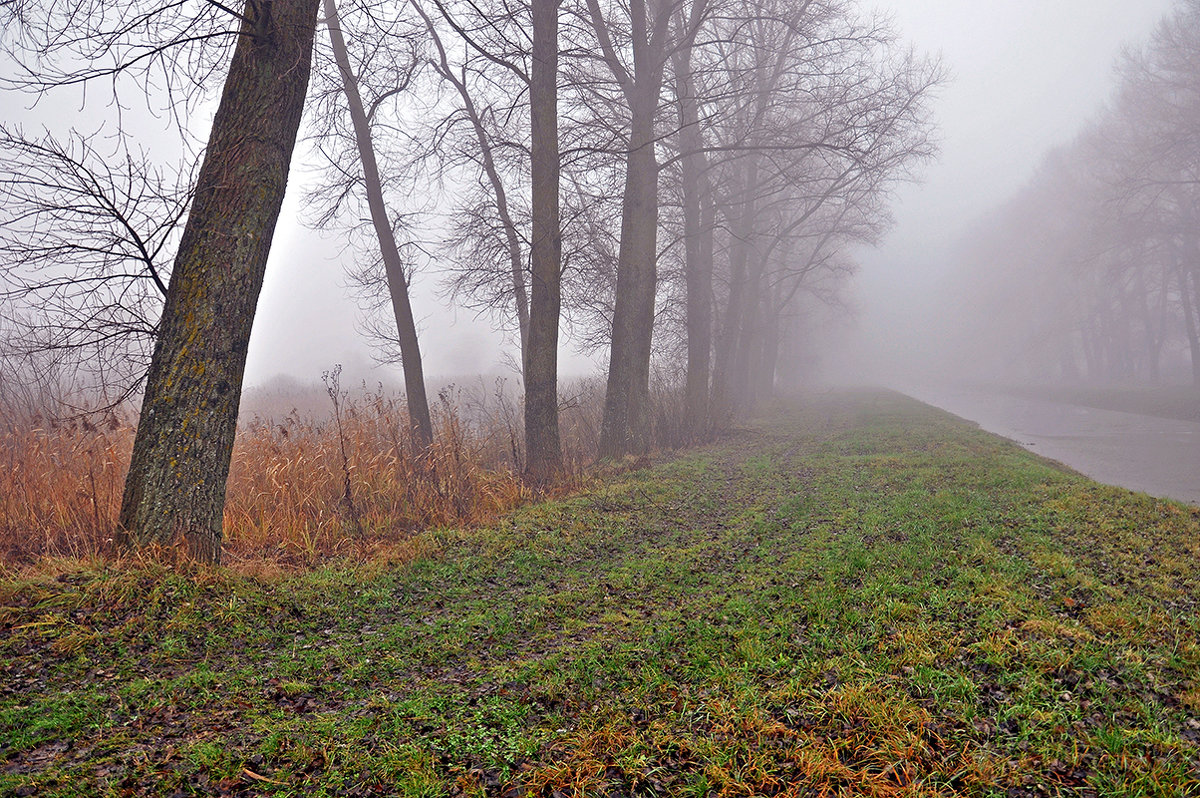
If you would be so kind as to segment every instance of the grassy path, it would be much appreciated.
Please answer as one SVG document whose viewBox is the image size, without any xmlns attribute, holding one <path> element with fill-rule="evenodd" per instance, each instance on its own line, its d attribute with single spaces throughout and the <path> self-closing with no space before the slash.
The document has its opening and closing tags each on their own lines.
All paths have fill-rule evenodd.
<svg viewBox="0 0 1200 798">
<path fill-rule="evenodd" d="M 942 413 L 890 393 L 825 395 L 778 411 L 721 444 L 615 480 L 573 499 L 527 508 L 493 529 L 425 535 L 411 542 L 405 563 L 345 567 L 266 581 L 220 573 L 183 576 L 164 571 L 79 571 L 0 584 L 0 795 L 222 794 L 643 796 L 827 795 L 1200 796 L 1200 511 L 1090 482 Z"/>
</svg>

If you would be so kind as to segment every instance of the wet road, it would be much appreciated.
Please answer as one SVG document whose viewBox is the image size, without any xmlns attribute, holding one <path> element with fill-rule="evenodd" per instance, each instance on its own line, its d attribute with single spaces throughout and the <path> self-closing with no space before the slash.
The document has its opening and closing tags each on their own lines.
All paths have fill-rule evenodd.
<svg viewBox="0 0 1200 798">
<path fill-rule="evenodd" d="M 901 392 L 976 423 L 985 430 L 1002 435 L 1043 456 L 1058 461 L 1098 481 L 1200 505 L 1200 423 L 1006 396 L 961 388 L 904 387 Z"/>
</svg>

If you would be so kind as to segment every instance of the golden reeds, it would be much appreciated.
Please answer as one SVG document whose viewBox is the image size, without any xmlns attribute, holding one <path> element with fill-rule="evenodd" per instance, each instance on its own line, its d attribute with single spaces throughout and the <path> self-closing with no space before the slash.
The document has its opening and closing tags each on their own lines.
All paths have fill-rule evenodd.
<svg viewBox="0 0 1200 798">
<path fill-rule="evenodd" d="M 435 443 L 426 450 L 414 445 L 402 398 L 364 391 L 342 401 L 340 426 L 333 418 L 307 418 L 294 411 L 279 419 L 256 417 L 241 425 L 233 454 L 224 521 L 227 563 L 256 568 L 266 562 L 288 565 L 309 565 L 334 556 L 393 552 L 422 529 L 484 523 L 532 498 L 520 475 L 522 452 L 519 408 L 499 390 L 490 402 L 479 402 L 449 388 L 435 404 Z M 85 421 L 0 428 L 0 564 L 10 567 L 54 557 L 82 558 L 109 557 L 133 438 L 133 427 L 113 416 L 101 427 Z M 585 414 L 579 408 L 566 410 L 568 445 L 592 434 Z M 564 477 L 562 490 L 577 483 L 578 468 L 572 467 Z M 572 463 L 587 455 L 573 448 Z"/>
</svg>

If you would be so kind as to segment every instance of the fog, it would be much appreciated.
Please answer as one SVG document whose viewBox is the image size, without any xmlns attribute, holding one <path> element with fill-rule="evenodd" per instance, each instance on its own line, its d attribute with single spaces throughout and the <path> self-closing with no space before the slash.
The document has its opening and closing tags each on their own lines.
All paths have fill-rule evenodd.
<svg viewBox="0 0 1200 798">
<path fill-rule="evenodd" d="M 858 281 L 861 326 L 847 348 L 831 355 L 831 373 L 848 381 L 911 381 L 922 376 L 943 377 L 948 340 L 944 317 L 957 311 L 964 301 L 955 278 L 971 267 L 956 260 L 956 250 L 974 227 L 999 208 L 1031 180 L 1042 159 L 1053 149 L 1070 142 L 1097 116 L 1117 86 L 1116 61 L 1124 47 L 1141 45 L 1172 4 L 1166 0 L 1129 3 L 1109 2 L 895 2 L 892 7 L 901 27 L 917 46 L 942 51 L 954 75 L 938 103 L 937 117 L 941 130 L 941 153 L 919 184 L 901 187 L 892 203 L 897 225 L 878 248 L 864 248 L 857 254 L 862 266 Z"/>
<path fill-rule="evenodd" d="M 854 382 L 904 381 L 921 374 L 940 375 L 946 329 L 934 320 L 959 299 L 942 291 L 956 269 L 954 250 L 974 223 L 996 209 L 1030 180 L 1045 154 L 1073 139 L 1098 112 L 1118 85 L 1113 66 L 1123 47 L 1141 44 L 1172 5 L 1170 0 L 1140 2 L 1065 0 L 1049 3 L 1032 0 L 987 4 L 964 0 L 896 0 L 877 6 L 894 17 L 901 34 L 917 48 L 941 54 L 952 75 L 934 107 L 942 152 L 924 171 L 919 183 L 898 187 L 891 203 L 896 225 L 878 247 L 864 247 L 855 253 L 861 269 L 856 280 L 857 323 L 851 339 L 836 341 L 820 354 L 825 378 Z M 364 380 L 395 377 L 394 368 L 376 365 L 371 348 L 357 331 L 358 308 L 348 289 L 342 266 L 344 246 L 333 237 L 290 224 L 281 225 L 265 284 L 247 366 L 248 384 L 262 384 L 279 373 L 310 380 L 337 362 Z M 489 316 L 449 306 L 440 288 L 440 275 L 430 266 L 416 274 L 414 287 L 429 374 L 455 376 L 485 373 L 514 374 L 516 347 L 511 335 L 500 334 Z M 603 355 L 584 355 L 566 337 L 560 351 L 565 375 L 591 374 L 603 368 Z M 282 218 L 295 219 L 307 173 L 300 169 L 293 179 Z"/>
<path fill-rule="evenodd" d="M 860 246 L 853 254 L 860 268 L 850 302 L 858 310 L 854 324 L 823 336 L 819 357 L 824 377 L 852 381 L 887 381 L 943 371 L 947 330 L 942 318 L 963 299 L 945 289 L 965 267 L 955 253 L 972 226 L 993 213 L 1026 184 L 1048 152 L 1071 141 L 1100 110 L 1117 86 L 1114 64 L 1123 47 L 1142 44 L 1172 4 L 1169 0 L 1140 2 L 1065 0 L 1049 3 L 1026 0 L 986 5 L 964 0 L 896 0 L 876 6 L 893 17 L 897 32 L 917 50 L 940 54 L 952 78 L 940 91 L 934 109 L 941 152 L 935 161 L 918 170 L 920 181 L 895 188 L 891 194 L 892 229 L 877 246 Z M 310 381 L 339 362 L 354 379 L 390 381 L 398 376 L 396 368 L 378 365 L 370 344 L 361 336 L 360 310 L 346 279 L 346 267 L 355 257 L 337 233 L 320 233 L 299 223 L 306 192 L 316 178 L 318 165 L 310 144 L 302 141 L 270 259 L 246 367 L 247 385 L 261 385 L 279 374 Z M 422 262 L 414 273 L 412 290 L 429 375 L 517 374 L 518 348 L 512 332 L 502 332 L 494 315 L 451 305 L 438 262 Z M 10 93 L 4 116 L 11 122 L 56 128 L 86 109 L 85 118 L 110 115 L 113 105 L 70 90 L 38 102 Z M 559 350 L 565 377 L 594 373 L 604 368 L 603 351 L 584 352 L 568 331 Z M 166 120 L 142 115 L 136 105 L 122 111 L 137 124 L 140 147 L 168 141 Z M 193 129 L 205 130 L 212 102 L 192 110 Z"/>
<path fill-rule="evenodd" d="M 835 267 L 841 286 L 808 288 L 819 300 L 806 305 L 800 339 L 787 356 L 805 363 L 796 380 L 910 385 L 943 381 L 1054 383 L 1077 371 L 1085 383 L 1185 382 L 1182 321 L 1164 322 L 1153 364 L 1111 364 L 1114 354 L 1105 353 L 1108 372 L 1084 374 L 1084 357 L 1099 358 L 1085 331 L 1062 331 L 1060 337 L 1082 336 L 1075 353 L 1049 353 L 1036 341 L 1078 273 L 1064 268 L 1054 285 L 1040 290 L 1042 308 L 1013 285 L 1035 283 L 1048 268 L 1037 260 L 1047 247 L 1021 240 L 1035 217 L 1047 227 L 1080 203 L 1050 177 L 1055 159 L 1083 163 L 1088 139 L 1111 113 L 1123 81 L 1117 66 L 1124 52 L 1147 45 L 1156 26 L 1177 4 L 1164 0 L 1137 3 L 1073 0 L 981 4 L 967 0 L 894 0 L 872 6 L 891 21 L 896 48 L 939 57 L 946 79 L 937 79 L 927 99 L 936 153 L 915 147 L 909 165 L 871 188 L 883 197 L 869 222 L 849 230 Z M 253 388 L 283 377 L 310 384 L 338 363 L 349 382 L 400 384 L 398 367 L 378 364 L 378 352 L 363 333 L 363 311 L 348 273 L 361 265 L 364 249 L 349 246 L 343 228 L 318 231 L 311 228 L 313 192 L 328 175 L 315 131 L 320 112 L 310 110 L 297 150 L 250 341 L 244 384 Z M 520 379 L 520 343 L 510 314 L 463 304 L 448 294 L 448 253 L 436 247 L 460 211 L 448 205 L 445 215 L 400 230 L 409 239 L 411 291 L 426 373 L 435 382 L 486 374 Z M 69 124 L 87 133 L 119 117 L 127 134 L 156 161 L 193 160 L 216 106 L 212 93 L 190 102 L 183 114 L 193 139 L 182 146 L 173 137 L 173 114 L 109 98 L 104 88 L 58 90 L 40 98 L 7 90 L 3 122 L 61 133 Z M 607 364 L 603 307 L 579 324 L 564 326 L 559 348 L 561 378 L 602 374 Z M 668 371 L 682 367 L 683 350 L 656 332 L 656 364 Z M 660 323 L 670 324 L 672 298 L 660 298 Z M 431 108 L 414 99 L 406 113 L 417 120 Z M 660 271 L 671 274 L 673 253 L 666 246 Z M 1158 295 L 1164 305 L 1177 300 L 1165 283 Z M 868 1 L 859 8 L 864 20 L 872 7 Z M 602 246 L 591 257 L 607 258 Z M 453 185 L 435 189 L 453 195 Z"/>
</svg>

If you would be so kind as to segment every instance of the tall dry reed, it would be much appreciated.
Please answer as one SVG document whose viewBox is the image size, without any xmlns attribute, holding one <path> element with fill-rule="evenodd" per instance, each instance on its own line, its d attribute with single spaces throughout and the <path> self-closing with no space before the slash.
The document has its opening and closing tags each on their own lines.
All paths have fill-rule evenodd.
<svg viewBox="0 0 1200 798">
<path fill-rule="evenodd" d="M 432 527 L 482 524 L 528 501 L 533 494 L 520 477 L 523 456 L 519 403 L 499 385 L 491 397 L 448 388 L 434 402 L 435 443 L 427 449 L 415 446 L 403 399 L 378 390 L 339 395 L 338 413 L 315 418 L 293 411 L 279 418 L 257 416 L 241 424 L 233 453 L 224 520 L 226 557 L 230 563 L 267 560 L 287 564 L 311 564 L 338 555 L 365 555 Z M 133 428 L 112 415 L 102 426 L 83 419 L 64 423 L 10 425 L 0 429 L 0 566 L 11 567 L 46 557 L 109 557 L 132 445 Z M 565 490 L 577 483 L 579 468 L 571 467 L 559 487 Z M 572 464 L 587 456 L 573 450 Z"/>
<path fill-rule="evenodd" d="M 224 521 L 226 562 L 308 565 L 341 555 L 366 556 L 410 540 L 417 531 L 443 526 L 482 525 L 533 498 L 521 475 L 525 463 L 519 397 L 500 380 L 491 388 L 480 382 L 473 390 L 445 388 L 434 403 L 435 443 L 427 449 L 415 445 L 403 399 L 379 389 L 344 392 L 336 385 L 325 414 L 291 410 L 277 416 L 263 410 L 239 426 L 229 477 Z M 133 426 L 110 413 L 99 426 L 85 418 L 63 423 L 9 423 L 0 427 L 0 570 L 47 558 L 101 558 L 117 554 L 111 550 L 133 438 Z M 563 387 L 561 421 L 567 469 L 554 493 L 579 485 L 584 465 L 594 459 L 603 403 L 603 385 L 590 379 Z M 675 410 L 666 394 L 655 396 L 657 429 Z"/>
</svg>

